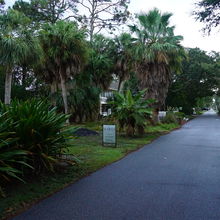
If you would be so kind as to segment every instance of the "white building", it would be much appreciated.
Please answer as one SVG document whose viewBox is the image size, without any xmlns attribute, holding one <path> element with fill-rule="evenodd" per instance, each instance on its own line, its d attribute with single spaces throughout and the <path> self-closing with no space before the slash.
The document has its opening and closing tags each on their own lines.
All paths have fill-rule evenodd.
<svg viewBox="0 0 220 220">
<path fill-rule="evenodd" d="M 105 116 L 111 115 L 111 109 L 109 105 L 107 103 L 108 99 L 112 97 L 113 97 L 113 93 L 118 90 L 118 84 L 119 84 L 118 80 L 113 80 L 111 84 L 110 85 L 108 90 L 101 93 L 100 96 L 100 115 Z"/>
</svg>

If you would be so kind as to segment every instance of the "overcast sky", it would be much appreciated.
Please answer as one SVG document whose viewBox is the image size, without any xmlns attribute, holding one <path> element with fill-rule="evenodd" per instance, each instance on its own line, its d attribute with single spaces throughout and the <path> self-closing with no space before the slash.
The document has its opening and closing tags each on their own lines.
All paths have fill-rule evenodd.
<svg viewBox="0 0 220 220">
<path fill-rule="evenodd" d="M 172 20 L 172 25 L 176 25 L 176 29 L 175 33 L 184 37 L 183 45 L 186 47 L 198 47 L 204 50 L 209 51 L 214 50 L 220 52 L 220 34 L 217 30 L 212 32 L 209 36 L 205 36 L 201 30 L 204 25 L 198 22 L 196 22 L 192 15 L 192 11 L 195 9 L 195 5 L 194 5 L 197 0 L 131 0 L 130 4 L 129 9 L 132 13 L 145 12 L 156 7 L 163 12 L 172 12 L 173 14 Z M 12 5 L 15 0 L 5 0 L 7 5 Z"/>
<path fill-rule="evenodd" d="M 204 50 L 211 51 L 211 50 L 220 51 L 220 34 L 217 29 L 210 34 L 210 36 L 204 36 L 204 33 L 200 30 L 205 26 L 201 23 L 196 21 L 195 20 L 192 15 L 192 12 L 195 8 L 195 3 L 199 1 L 195 0 L 156 0 L 152 1 L 148 0 L 131 0 L 130 10 L 135 13 L 137 13 L 141 11 L 144 12 L 155 7 L 159 8 L 163 12 L 172 12 L 173 14 L 172 20 L 172 24 L 176 26 L 176 30 L 175 33 L 184 37 L 183 45 L 187 47 L 198 47 Z"/>
</svg>

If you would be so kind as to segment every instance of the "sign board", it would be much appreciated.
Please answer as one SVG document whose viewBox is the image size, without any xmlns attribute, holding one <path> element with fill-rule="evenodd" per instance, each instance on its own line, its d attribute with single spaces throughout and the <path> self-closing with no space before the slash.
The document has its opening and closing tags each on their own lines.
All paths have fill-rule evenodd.
<svg viewBox="0 0 220 220">
<path fill-rule="evenodd" d="M 116 125 L 103 125 L 103 146 L 109 145 L 113 145 L 116 146 Z"/>
<path fill-rule="evenodd" d="M 158 115 L 158 119 L 161 120 L 165 117 L 166 117 L 166 111 L 159 111 Z"/>
</svg>

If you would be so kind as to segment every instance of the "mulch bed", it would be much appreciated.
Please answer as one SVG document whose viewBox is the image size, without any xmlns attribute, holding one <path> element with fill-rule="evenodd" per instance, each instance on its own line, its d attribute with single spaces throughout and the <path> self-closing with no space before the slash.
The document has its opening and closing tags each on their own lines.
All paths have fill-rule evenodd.
<svg viewBox="0 0 220 220">
<path fill-rule="evenodd" d="M 95 131 L 85 128 L 81 128 L 77 129 L 74 133 L 74 135 L 78 136 L 76 137 L 87 136 L 92 136 L 99 135 L 99 133 Z"/>
</svg>

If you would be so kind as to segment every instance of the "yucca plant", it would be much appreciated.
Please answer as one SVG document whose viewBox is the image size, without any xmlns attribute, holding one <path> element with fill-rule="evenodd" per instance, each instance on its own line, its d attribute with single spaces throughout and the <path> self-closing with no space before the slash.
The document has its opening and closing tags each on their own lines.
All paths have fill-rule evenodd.
<svg viewBox="0 0 220 220">
<path fill-rule="evenodd" d="M 1 103 L 0 111 L 4 112 L 9 120 L 11 120 L 11 125 L 12 125 L 9 129 L 9 131 L 14 133 L 14 137 L 17 138 L 15 145 L 19 149 L 25 150 L 29 153 L 28 157 L 30 165 L 34 167 L 34 171 L 37 173 L 44 169 L 53 170 L 53 164 L 56 160 L 57 157 L 62 151 L 65 147 L 66 143 L 65 132 L 65 122 L 69 116 L 62 114 L 58 114 L 55 108 L 50 108 L 48 104 L 44 101 L 34 99 L 23 102 L 17 101 L 13 101 L 9 107 Z"/>
<path fill-rule="evenodd" d="M 114 115 L 118 121 L 119 125 L 121 129 L 126 128 L 126 135 L 133 137 L 135 133 L 135 129 L 137 130 L 139 135 L 142 135 L 144 132 L 145 123 L 146 119 L 153 113 L 149 107 L 150 104 L 154 102 L 155 101 L 150 99 L 146 100 L 143 98 L 146 91 L 146 90 L 138 92 L 137 94 L 132 94 L 130 90 L 127 90 L 125 94 L 119 93 L 115 93 L 114 99 L 115 100 L 110 103 L 114 105 L 113 106 L 114 111 Z"/>
</svg>

